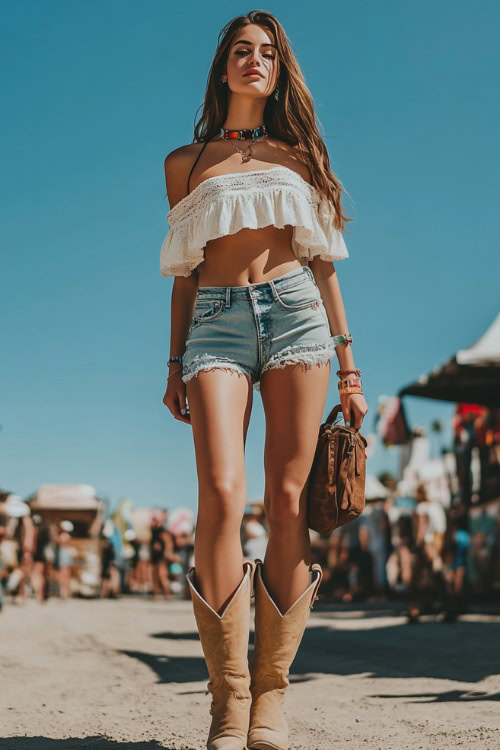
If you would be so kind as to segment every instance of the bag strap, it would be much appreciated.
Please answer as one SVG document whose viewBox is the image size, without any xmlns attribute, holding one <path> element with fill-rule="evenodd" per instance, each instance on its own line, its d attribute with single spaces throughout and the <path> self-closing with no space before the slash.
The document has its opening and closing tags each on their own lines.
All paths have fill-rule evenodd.
<svg viewBox="0 0 500 750">
<path fill-rule="evenodd" d="M 329 424 L 334 422 L 338 414 L 342 409 L 342 404 L 338 404 L 333 407 L 326 420 L 327 421 L 325 422 Z"/>
</svg>

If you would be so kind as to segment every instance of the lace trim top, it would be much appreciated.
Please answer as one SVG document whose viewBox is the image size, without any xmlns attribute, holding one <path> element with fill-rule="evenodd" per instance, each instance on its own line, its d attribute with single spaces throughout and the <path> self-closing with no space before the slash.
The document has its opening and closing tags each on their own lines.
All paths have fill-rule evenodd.
<svg viewBox="0 0 500 750">
<path fill-rule="evenodd" d="M 244 228 L 257 229 L 272 225 L 281 229 L 288 225 L 293 226 L 292 247 L 297 258 L 304 265 L 318 254 L 322 260 L 339 260 L 349 257 L 342 234 L 334 225 L 331 207 L 315 188 L 293 169 L 278 165 L 271 168 L 213 176 L 205 179 L 167 213 L 169 230 L 162 244 L 160 258 L 161 274 L 165 276 L 187 276 L 204 261 L 204 246 L 210 240 L 233 234 Z"/>
</svg>

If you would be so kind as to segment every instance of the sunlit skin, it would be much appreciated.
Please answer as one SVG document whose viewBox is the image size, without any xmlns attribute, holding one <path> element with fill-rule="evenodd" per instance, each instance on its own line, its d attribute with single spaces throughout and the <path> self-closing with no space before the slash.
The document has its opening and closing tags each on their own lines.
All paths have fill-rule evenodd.
<svg viewBox="0 0 500 750">
<path fill-rule="evenodd" d="M 245 444 L 254 395 L 249 378 L 222 370 L 204 371 L 184 385 L 179 365 L 171 365 L 164 402 L 176 419 L 192 425 L 199 487 L 198 512 L 195 541 L 196 579 L 205 600 L 220 613 L 241 580 L 243 557 L 240 540 L 240 527 L 247 498 L 244 457 Z M 266 586 L 283 613 L 309 585 L 310 545 L 305 506 L 306 483 L 325 406 L 330 374 L 330 362 L 307 369 L 295 365 L 266 371 L 261 378 L 261 393 L 266 420 L 264 500 L 269 533 L 263 573 Z M 238 286 L 268 281 L 301 266 L 292 249 L 293 226 L 278 229 L 271 226 L 255 230 L 248 229 L 207 242 L 202 274 L 193 273 L 188 277 L 175 277 L 171 301 L 171 354 L 183 353 L 198 286 Z M 222 126 L 231 129 L 252 129 L 262 124 L 266 100 L 274 91 L 280 72 L 273 38 L 267 30 L 253 24 L 237 30 L 228 51 L 226 66 L 222 76 L 230 90 L 227 116 Z M 270 137 L 253 145 L 253 157 L 243 164 L 241 155 L 226 140 L 219 138 L 207 145 L 190 178 L 190 192 L 206 178 L 222 174 L 266 169 L 277 164 L 294 169 L 310 184 L 312 178 L 306 165 L 298 160 L 296 148 Z M 334 264 L 316 258 L 309 264 L 319 287 L 333 334 L 349 331 Z M 165 161 L 165 178 L 170 208 L 186 195 L 187 176 L 203 144 L 191 144 L 172 151 Z M 362 393 L 340 397 L 344 415 L 358 429 L 368 408 Z M 336 347 L 340 368 L 355 368 L 350 344 Z M 250 68 L 256 68 L 262 75 L 244 75 Z M 250 141 L 233 142 L 244 151 Z M 188 396 L 189 414 L 183 414 Z"/>
</svg>

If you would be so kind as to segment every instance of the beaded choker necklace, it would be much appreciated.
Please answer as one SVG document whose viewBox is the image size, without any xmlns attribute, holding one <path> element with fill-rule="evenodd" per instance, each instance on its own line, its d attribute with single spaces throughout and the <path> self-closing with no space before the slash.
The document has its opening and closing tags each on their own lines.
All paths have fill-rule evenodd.
<svg viewBox="0 0 500 750">
<path fill-rule="evenodd" d="M 264 125 L 262 125 L 252 129 L 234 130 L 223 128 L 220 129 L 220 134 L 222 138 L 230 140 L 235 139 L 243 140 L 249 138 L 252 140 L 254 140 L 262 136 L 267 135 L 267 131 Z"/>
</svg>

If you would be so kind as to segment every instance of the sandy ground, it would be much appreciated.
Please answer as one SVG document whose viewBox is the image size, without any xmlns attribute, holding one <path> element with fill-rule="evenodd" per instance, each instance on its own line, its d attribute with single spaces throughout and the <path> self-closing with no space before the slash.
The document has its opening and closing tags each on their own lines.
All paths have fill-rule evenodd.
<svg viewBox="0 0 500 750">
<path fill-rule="evenodd" d="M 207 674 L 189 601 L 163 602 L 127 598 L 117 601 L 52 601 L 42 607 L 31 601 L 24 607 L 8 605 L 0 617 L 0 750 L 139 750 L 204 748 L 209 720 L 209 696 L 206 690 Z M 496 750 L 500 747 L 500 615 L 467 614 L 456 625 L 442 623 L 430 616 L 418 625 L 407 625 L 394 608 L 345 609 L 316 602 L 298 655 L 292 668 L 286 706 L 292 750 L 418 750 L 454 748 Z"/>
</svg>

